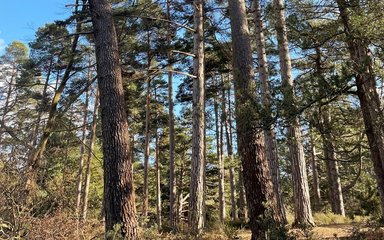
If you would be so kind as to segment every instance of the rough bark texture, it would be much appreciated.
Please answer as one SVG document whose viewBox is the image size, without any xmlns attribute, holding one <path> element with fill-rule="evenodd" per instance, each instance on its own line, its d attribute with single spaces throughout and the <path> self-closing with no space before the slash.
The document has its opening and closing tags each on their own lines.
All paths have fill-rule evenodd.
<svg viewBox="0 0 384 240">
<path fill-rule="evenodd" d="M 83 114 L 84 114 L 83 118 L 82 135 L 81 141 L 82 143 L 80 149 L 79 166 L 76 185 L 77 187 L 76 208 L 76 217 L 78 218 L 80 213 L 81 203 L 82 192 L 83 180 L 83 176 L 84 162 L 85 154 L 86 138 L 88 122 L 88 115 L 89 95 L 89 90 L 87 89 L 84 107 L 83 110 Z M 90 81 L 90 69 L 88 69 L 88 76 L 88 81 Z"/>
<path fill-rule="evenodd" d="M 168 49 L 168 56 L 168 89 L 169 123 L 169 172 L 170 170 L 169 179 L 169 189 L 170 205 L 169 218 L 171 227 L 175 232 L 177 229 L 177 215 L 176 194 L 176 189 L 175 166 L 175 149 L 174 112 L 173 90 L 172 57 L 171 49 Z M 167 44 L 169 48 L 171 47 L 171 26 L 169 22 L 167 32 Z M 169 21 L 171 20 L 170 13 L 170 7 L 171 1 L 167 0 L 167 17 Z"/>
<path fill-rule="evenodd" d="M 146 218 L 148 215 L 148 185 L 149 165 L 150 143 L 151 134 L 150 127 L 151 115 L 150 117 L 151 91 L 151 78 L 152 77 L 148 76 L 147 81 L 146 105 L 145 129 L 145 140 L 144 161 L 144 174 L 143 195 L 142 216 Z"/>
<path fill-rule="evenodd" d="M 90 0 L 89 2 L 94 31 L 96 54 L 98 82 L 100 93 L 100 107 L 102 124 L 104 183 L 105 217 L 105 226 L 108 239 L 108 231 L 113 230 L 116 225 L 120 226 L 123 237 L 130 239 L 138 239 L 134 193 L 132 174 L 132 161 L 129 149 L 129 145 L 128 126 L 126 114 L 124 107 L 124 96 L 116 32 L 112 16 L 112 7 L 110 1 L 106 0 Z"/>
<path fill-rule="evenodd" d="M 98 113 L 99 95 L 99 91 L 97 88 L 96 93 L 95 100 L 93 110 L 92 125 L 90 135 L 88 151 L 88 155 L 87 155 L 85 179 L 83 198 L 82 202 L 83 202 L 81 214 L 81 219 L 85 220 L 87 216 L 89 191 L 91 176 L 91 169 L 93 152 L 95 139 L 96 137 L 97 117 Z"/>
<path fill-rule="evenodd" d="M 346 41 L 350 55 L 353 69 L 355 73 L 355 77 L 357 89 L 357 93 L 359 98 L 364 120 L 366 134 L 368 139 L 373 164 L 381 203 L 382 216 L 384 216 L 384 123 L 383 125 L 384 118 L 380 98 L 377 92 L 376 87 L 375 75 L 373 69 L 372 59 L 368 45 L 364 40 L 359 37 L 358 30 L 352 28 L 350 21 L 350 13 L 359 13 L 359 3 L 353 4 L 353 6 L 344 0 L 336 0 L 340 13 L 340 20 L 344 27 L 344 31 L 346 36 Z"/>
<path fill-rule="evenodd" d="M 312 182 L 312 186 L 314 194 L 314 204 L 315 208 L 320 208 L 321 200 L 321 195 L 319 182 L 319 178 L 317 160 L 317 156 L 315 144 L 315 141 L 313 137 L 312 131 L 310 129 L 310 135 L 311 155 L 311 160 L 312 176 L 313 180 Z"/>
<path fill-rule="evenodd" d="M 156 161 L 155 165 L 156 185 L 156 215 L 157 225 L 158 231 L 161 231 L 162 227 L 162 217 L 161 198 L 161 177 L 160 172 L 161 174 L 160 164 L 159 151 L 160 147 L 158 131 L 156 128 L 155 137 L 155 142 L 156 146 L 155 153 L 155 161 Z"/>
<path fill-rule="evenodd" d="M 288 125 L 287 130 L 287 137 L 289 149 L 289 156 L 291 160 L 293 185 L 294 191 L 294 203 L 295 219 L 293 225 L 299 227 L 314 226 L 310 201 L 309 190 L 307 178 L 307 173 L 301 135 L 300 127 L 295 102 L 295 94 L 293 84 L 291 61 L 288 44 L 287 33 L 283 0 L 274 0 L 274 5 L 276 13 L 276 28 L 279 50 L 280 66 L 280 70 L 282 78 L 282 90 L 284 97 L 284 114 Z"/>
<path fill-rule="evenodd" d="M 269 162 L 270 170 L 272 178 L 273 188 L 277 199 L 278 205 L 278 213 L 285 224 L 287 222 L 286 218 L 285 209 L 283 202 L 281 189 L 280 186 L 280 182 L 279 167 L 275 134 L 273 127 L 273 121 L 271 105 L 272 99 L 269 84 L 269 72 L 265 44 L 264 29 L 262 20 L 259 0 L 254 0 L 255 20 L 255 31 L 256 39 L 257 53 L 259 76 L 261 83 L 261 97 L 263 105 L 264 111 L 264 131 L 265 145 L 266 155 Z"/>
<path fill-rule="evenodd" d="M 227 111 L 226 89 L 225 84 L 222 80 L 222 99 L 221 103 L 222 111 L 222 126 L 224 125 L 226 141 L 227 150 L 229 167 L 230 188 L 231 210 L 231 220 L 238 220 L 238 215 L 236 199 L 236 188 L 234 162 L 233 152 L 232 131 L 230 122 L 232 121 L 231 117 L 230 102 L 230 98 L 228 98 L 229 104 L 228 103 L 229 108 Z M 228 87 L 228 93 L 230 90 L 230 84 Z M 223 80 L 223 76 L 222 79 Z"/>
<path fill-rule="evenodd" d="M 340 215 L 345 216 L 344 204 L 343 199 L 341 183 L 335 149 L 334 144 L 334 139 L 332 135 L 332 131 L 331 118 L 329 114 L 329 110 L 325 107 L 321 109 L 321 116 L 320 131 L 322 136 L 323 142 L 323 147 L 324 155 L 327 171 L 329 190 L 329 194 L 332 212 Z"/>
<path fill-rule="evenodd" d="M 195 0 L 193 4 L 194 8 L 194 27 L 195 31 L 194 36 L 194 51 L 195 55 L 194 62 L 194 74 L 196 77 L 193 81 L 193 125 L 192 148 L 191 173 L 189 208 L 189 225 L 192 235 L 198 235 L 202 233 L 205 223 L 205 143 L 205 91 L 204 68 L 204 48 L 203 7 L 203 0 Z"/>
<path fill-rule="evenodd" d="M 268 236 L 268 226 L 265 221 L 276 220 L 274 221 L 281 222 L 277 213 L 277 202 L 273 190 L 268 161 L 265 155 L 264 142 L 261 125 L 261 120 L 257 108 L 257 103 L 254 102 L 256 98 L 256 89 L 253 70 L 252 55 L 249 32 L 244 0 L 233 0 L 229 2 L 229 11 L 231 22 L 233 57 L 233 72 L 235 89 L 236 125 L 238 140 L 238 150 L 242 162 L 244 181 L 249 212 L 250 226 L 252 233 L 252 239 L 266 239 Z"/>
<path fill-rule="evenodd" d="M 218 93 L 216 93 L 214 99 L 215 124 L 216 146 L 216 155 L 218 163 L 219 175 L 218 174 L 219 194 L 219 212 L 220 222 L 224 224 L 225 214 L 225 205 L 224 178 L 225 172 L 224 168 L 223 149 L 223 136 L 222 131 L 223 133 L 223 128 L 221 123 L 220 121 L 220 126 L 219 126 Z M 216 83 L 216 87 L 217 91 L 219 90 L 217 85 Z"/>
</svg>

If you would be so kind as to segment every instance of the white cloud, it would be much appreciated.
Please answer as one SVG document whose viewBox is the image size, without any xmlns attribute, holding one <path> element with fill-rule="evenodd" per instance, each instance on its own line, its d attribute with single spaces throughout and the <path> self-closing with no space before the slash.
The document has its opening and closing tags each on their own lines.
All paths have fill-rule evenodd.
<svg viewBox="0 0 384 240">
<path fill-rule="evenodd" d="M 4 52 L 4 50 L 6 46 L 6 44 L 4 40 L 0 38 L 0 54 L 1 56 Z"/>
</svg>

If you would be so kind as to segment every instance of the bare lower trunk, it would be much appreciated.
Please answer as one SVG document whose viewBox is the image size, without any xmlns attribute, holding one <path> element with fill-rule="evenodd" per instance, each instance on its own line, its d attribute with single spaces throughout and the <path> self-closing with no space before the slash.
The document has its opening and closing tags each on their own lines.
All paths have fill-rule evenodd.
<svg viewBox="0 0 384 240">
<path fill-rule="evenodd" d="M 150 127 L 150 122 L 151 118 L 150 113 L 151 89 L 150 85 L 151 83 L 150 76 L 148 76 L 147 81 L 147 85 L 146 104 L 146 108 L 145 129 L 145 140 L 144 161 L 144 174 L 143 195 L 142 215 L 145 219 L 148 215 L 148 185 L 149 165 L 150 143 L 151 134 Z"/>
<path fill-rule="evenodd" d="M 287 137 L 289 149 L 289 156 L 291 160 L 292 168 L 292 176 L 294 192 L 294 203 L 295 219 L 293 225 L 299 227 L 314 226 L 310 201 L 309 191 L 306 166 L 298 116 L 296 116 L 297 112 L 296 100 L 293 83 L 291 62 L 288 44 L 287 33 L 283 0 L 274 0 L 274 2 L 276 13 L 276 29 L 279 49 L 280 67 L 282 82 L 282 90 L 284 98 L 283 109 L 288 126 L 287 131 Z"/>
<path fill-rule="evenodd" d="M 341 183 L 339 173 L 338 166 L 332 133 L 332 129 L 331 120 L 328 110 L 325 106 L 321 111 L 321 133 L 323 141 L 323 147 L 327 170 L 330 198 L 331 206 L 333 214 L 337 214 L 345 216 L 344 204 L 343 199 Z"/>
<path fill-rule="evenodd" d="M 84 188 L 83 198 L 82 202 L 83 202 L 81 214 L 81 219 L 85 220 L 87 216 L 89 191 L 91 176 L 91 169 L 93 152 L 95 139 L 96 138 L 97 116 L 99 100 L 99 91 L 97 88 L 96 92 L 94 105 L 93 109 L 92 124 L 90 135 L 88 150 L 86 165 L 85 181 Z"/>
<path fill-rule="evenodd" d="M 222 108 L 222 126 L 224 125 L 228 158 L 230 183 L 231 213 L 231 220 L 238 220 L 238 213 L 236 199 L 236 189 L 235 172 L 233 152 L 232 128 L 231 106 L 230 91 L 230 82 L 225 83 L 222 76 L 222 102 L 221 100 Z M 226 105 L 227 101 L 227 97 L 228 95 L 228 110 Z M 228 87 L 228 94 L 227 96 L 225 92 Z M 225 85 L 228 84 L 228 86 Z"/>
<path fill-rule="evenodd" d="M 261 129 L 261 119 L 256 107 L 254 105 L 254 99 L 256 99 L 256 88 L 254 80 L 252 53 L 244 0 L 233 0 L 229 2 L 229 11 L 231 23 L 233 56 L 233 72 L 235 88 L 236 126 L 238 141 L 238 147 L 243 169 L 243 174 L 249 212 L 250 224 L 250 228 L 252 232 L 252 240 L 261 239 L 267 239 L 270 230 L 283 221 L 278 214 L 276 197 L 274 193 L 269 168 L 268 160 L 265 155 L 264 140 Z M 265 224 L 269 221 L 273 221 L 275 224 Z"/>
<path fill-rule="evenodd" d="M 272 178 L 273 188 L 277 199 L 278 205 L 278 213 L 282 218 L 284 223 L 288 222 L 286 219 L 285 208 L 283 202 L 281 189 L 280 188 L 280 184 L 279 167 L 275 134 L 273 127 L 273 121 L 271 105 L 271 94 L 269 84 L 269 72 L 266 52 L 265 43 L 264 30 L 263 23 L 261 17 L 261 11 L 260 7 L 259 0 L 254 0 L 255 16 L 255 28 L 256 36 L 257 54 L 259 66 L 259 75 L 261 83 L 261 89 L 262 103 L 266 114 L 262 117 L 266 119 L 264 123 L 264 131 L 265 145 L 266 155 L 269 162 L 270 169 Z"/>
<path fill-rule="evenodd" d="M 195 55 L 194 62 L 194 74 L 196 77 L 193 82 L 193 125 L 192 148 L 191 173 L 189 208 L 189 226 L 193 235 L 200 235 L 204 229 L 205 223 L 205 160 L 205 91 L 204 68 L 204 40 L 203 17 L 203 0 L 195 0 L 193 5 L 194 7 L 194 26 L 195 30 L 194 37 L 194 51 Z"/>
<path fill-rule="evenodd" d="M 156 185 L 156 215 L 157 225 L 158 231 L 160 231 L 162 227 L 162 217 L 161 198 L 161 174 L 159 152 L 160 145 L 159 144 L 159 140 L 158 131 L 156 128 L 155 137 L 155 142 L 156 146 L 155 155 L 155 165 Z"/>
<path fill-rule="evenodd" d="M 83 184 L 83 175 L 84 163 L 85 153 L 86 139 L 88 120 L 88 115 L 89 95 L 89 89 L 87 89 L 86 94 L 85 103 L 83 111 L 84 116 L 83 117 L 82 135 L 81 142 L 80 152 L 79 163 L 79 167 L 77 177 L 77 181 L 76 185 L 77 187 L 76 208 L 76 217 L 79 218 L 81 205 L 82 188 Z M 88 83 L 90 80 L 90 69 L 88 69 Z"/>
<path fill-rule="evenodd" d="M 224 170 L 223 149 L 222 133 L 223 129 L 221 123 L 219 127 L 219 121 L 218 100 L 218 94 L 216 93 L 214 97 L 214 104 L 215 120 L 215 124 L 216 146 L 216 155 L 218 162 L 219 176 L 218 174 L 219 192 L 219 212 L 220 222 L 223 223 L 225 218 L 225 206 L 224 185 Z M 216 83 L 216 88 L 218 92 L 218 87 Z"/>
<path fill-rule="evenodd" d="M 314 195 L 314 204 L 315 208 L 319 209 L 321 202 L 321 195 L 319 182 L 319 178 L 317 160 L 317 155 L 315 145 L 315 141 L 313 137 L 312 130 L 310 133 L 311 157 L 311 161 L 312 175 L 313 180 L 312 183 Z"/>
<path fill-rule="evenodd" d="M 124 108 L 124 95 L 116 31 L 114 25 L 112 14 L 112 5 L 110 1 L 106 0 L 90 0 L 89 3 L 94 32 L 94 37 L 96 52 L 97 71 L 100 94 L 100 108 L 102 124 L 103 149 L 104 189 L 105 211 L 105 230 L 107 239 L 114 238 L 109 233 L 117 227 L 120 227 L 120 232 L 124 238 L 134 240 L 138 239 L 135 202 L 132 172 L 132 161 L 129 148 L 129 143 L 128 126 L 126 112 Z"/>
</svg>

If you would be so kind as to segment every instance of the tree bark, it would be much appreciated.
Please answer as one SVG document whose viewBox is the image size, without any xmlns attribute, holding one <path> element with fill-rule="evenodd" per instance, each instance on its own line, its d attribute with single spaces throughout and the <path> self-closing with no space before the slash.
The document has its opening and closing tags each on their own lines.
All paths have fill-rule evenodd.
<svg viewBox="0 0 384 240">
<path fill-rule="evenodd" d="M 244 0 L 233 0 L 229 2 L 229 11 L 231 23 L 233 56 L 233 72 L 235 87 L 236 127 L 238 139 L 238 151 L 242 162 L 244 181 L 249 212 L 250 226 L 252 233 L 252 239 L 267 239 L 270 226 L 265 222 L 270 220 L 274 221 L 278 224 L 283 221 L 278 214 L 276 197 L 274 193 L 270 174 L 268 161 L 265 155 L 264 141 L 261 129 L 261 121 L 255 101 L 256 97 L 256 87 L 254 79 L 254 75 L 249 31 Z"/>
<path fill-rule="evenodd" d="M 329 114 L 329 110 L 325 107 L 320 110 L 321 117 L 320 130 L 322 136 L 323 142 L 323 148 L 327 171 L 328 179 L 331 207 L 333 213 L 345 216 L 344 204 L 343 199 L 342 190 L 337 161 L 334 143 L 334 139 L 332 135 L 332 131 L 331 118 Z"/>
<path fill-rule="evenodd" d="M 170 208 L 169 215 L 170 225 L 173 231 L 177 231 L 177 218 L 178 214 L 177 213 L 178 209 L 176 203 L 176 189 L 175 166 L 175 142 L 174 119 L 174 115 L 173 86 L 172 60 L 171 43 L 171 24 L 169 21 L 167 28 L 167 36 L 168 54 L 167 52 L 168 58 L 168 88 L 169 124 L 169 172 L 170 170 L 169 177 L 169 188 Z M 167 0 L 167 18 L 170 22 L 171 16 L 170 10 L 171 0 Z"/>
<path fill-rule="evenodd" d="M 219 116 L 218 95 L 218 90 L 219 92 L 218 86 L 216 80 L 215 81 L 215 85 L 217 92 L 215 93 L 214 100 L 215 125 L 216 145 L 216 155 L 218 163 L 219 175 L 218 174 L 219 196 L 219 212 L 220 222 L 224 224 L 225 214 L 225 202 L 224 181 L 225 171 L 224 167 L 223 152 L 223 136 L 222 134 L 223 130 L 221 122 L 219 127 Z"/>
<path fill-rule="evenodd" d="M 307 173 L 303 148 L 301 134 L 295 101 L 296 97 L 295 95 L 293 83 L 291 62 L 288 44 L 284 5 L 283 0 L 274 0 L 274 5 L 276 12 L 276 30 L 279 49 L 280 69 L 282 80 L 282 85 L 284 114 L 288 125 L 287 130 L 287 137 L 289 149 L 289 156 L 291 160 L 292 168 L 292 176 L 294 192 L 294 204 L 295 218 L 293 226 L 299 227 L 314 226 L 314 221 L 312 215 L 307 177 Z"/>
<path fill-rule="evenodd" d="M 346 36 L 346 41 L 354 72 L 358 95 L 364 120 L 365 130 L 370 148 L 371 156 L 375 172 L 378 190 L 380 196 L 382 216 L 384 216 L 384 123 L 384 116 L 382 110 L 382 105 L 378 94 L 376 88 L 375 74 L 373 68 L 373 64 L 368 43 L 363 40 L 358 33 L 358 30 L 354 29 L 350 22 L 350 14 L 355 13 L 359 14 L 360 8 L 359 3 L 353 5 L 348 3 L 344 0 L 336 0 L 340 13 L 340 20 L 344 27 L 344 32 Z"/>
<path fill-rule="evenodd" d="M 230 92 L 230 83 L 225 83 L 222 75 L 222 99 L 221 103 L 222 109 L 222 125 L 224 125 L 226 141 L 227 150 L 229 167 L 230 187 L 231 209 L 231 220 L 238 220 L 238 214 L 236 200 L 236 188 L 234 163 L 233 152 L 233 148 L 231 122 L 232 121 L 231 116 L 231 108 L 230 110 L 231 105 L 230 94 L 228 94 L 229 98 L 228 99 L 229 103 L 228 105 L 229 109 L 227 110 L 226 102 L 227 102 L 226 92 L 226 88 L 228 88 L 228 92 Z M 228 84 L 228 86 L 225 85 Z"/>
<path fill-rule="evenodd" d="M 205 91 L 204 68 L 204 39 L 203 16 L 203 0 L 194 0 L 193 6 L 194 8 L 194 52 L 195 56 L 193 65 L 196 78 L 193 82 L 193 124 L 192 149 L 191 172 L 190 194 L 189 203 L 189 226 L 193 235 L 199 235 L 202 233 L 205 223 L 205 160 Z"/>
<path fill-rule="evenodd" d="M 87 89 L 86 93 L 85 102 L 83 110 L 83 115 L 84 113 L 83 119 L 82 134 L 80 152 L 79 163 L 79 167 L 77 176 L 77 180 L 76 184 L 77 188 L 76 207 L 76 217 L 79 218 L 80 211 L 81 207 L 81 198 L 82 194 L 83 178 L 84 162 L 85 154 L 86 138 L 88 122 L 88 117 L 89 95 L 89 89 Z M 90 77 L 91 71 L 89 67 L 87 75 L 87 83 L 90 82 Z"/>
<path fill-rule="evenodd" d="M 138 239 L 135 201 L 132 174 L 132 161 L 129 149 L 129 143 L 128 126 L 126 112 L 124 108 L 124 95 L 116 31 L 112 15 L 112 6 L 110 1 L 106 0 L 90 0 L 89 2 L 94 31 L 96 54 L 98 82 L 100 93 L 100 105 L 102 125 L 104 182 L 105 218 L 106 238 L 112 238 L 108 235 L 108 231 L 113 231 L 115 226 L 120 226 L 120 231 L 123 237 L 127 239 Z"/>
<path fill-rule="evenodd" d="M 145 140 L 144 161 L 144 174 L 143 195 L 142 215 L 145 219 L 148 215 L 148 186 L 149 164 L 150 145 L 151 133 L 150 124 L 151 118 L 150 114 L 151 96 L 151 76 L 147 76 L 147 79 L 146 83 L 147 87 L 146 98 L 146 103 L 145 110 L 146 108 L 145 121 Z M 150 68 L 150 54 L 148 54 L 148 71 Z"/>
<path fill-rule="evenodd" d="M 85 220 L 87 216 L 88 204 L 89 186 L 90 188 L 91 172 L 92 158 L 93 154 L 94 144 L 96 136 L 97 119 L 99 100 L 99 91 L 97 88 L 96 92 L 94 105 L 93 109 L 92 124 L 90 135 L 88 151 L 87 155 L 85 179 L 83 198 L 83 203 L 82 207 L 81 216 L 82 220 Z"/>
<path fill-rule="evenodd" d="M 160 162 L 159 153 L 160 146 L 159 139 L 158 131 L 156 128 L 155 137 L 155 142 L 156 146 L 155 153 L 155 159 L 156 163 L 155 164 L 156 184 L 156 215 L 157 225 L 158 231 L 160 231 L 162 227 L 162 217 L 161 198 L 161 171 L 160 166 L 161 166 Z"/>
<path fill-rule="evenodd" d="M 311 161 L 312 175 L 313 180 L 312 183 L 314 195 L 314 204 L 315 208 L 319 209 L 321 202 L 321 195 L 319 182 L 319 178 L 317 160 L 317 156 L 315 144 L 315 140 L 313 136 L 313 132 L 310 128 L 310 136 L 311 156 Z"/>
<path fill-rule="evenodd" d="M 255 26 L 256 40 L 259 76 L 261 83 L 261 97 L 264 110 L 264 131 L 265 145 L 266 155 L 269 162 L 270 170 L 272 178 L 273 188 L 277 199 L 278 205 L 278 213 L 282 218 L 284 223 L 288 222 L 286 219 L 285 208 L 283 202 L 281 189 L 280 184 L 279 167 L 275 134 L 273 127 L 272 106 L 271 104 L 272 100 L 269 84 L 269 71 L 265 44 L 264 29 L 262 20 L 259 0 L 254 0 L 255 16 Z"/>
</svg>

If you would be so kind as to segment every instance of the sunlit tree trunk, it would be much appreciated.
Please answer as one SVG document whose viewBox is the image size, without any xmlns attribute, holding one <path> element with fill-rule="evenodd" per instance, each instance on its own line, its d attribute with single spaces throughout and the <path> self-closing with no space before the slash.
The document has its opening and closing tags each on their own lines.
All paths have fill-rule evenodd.
<svg viewBox="0 0 384 240">
<path fill-rule="evenodd" d="M 337 162 L 333 136 L 332 135 L 331 117 L 329 114 L 328 109 L 325 107 L 321 109 L 321 133 L 323 141 L 323 148 L 325 161 L 327 169 L 328 180 L 331 206 L 333 213 L 345 216 L 344 204 L 341 183 L 340 176 L 338 168 L 338 162 Z"/>
<path fill-rule="evenodd" d="M 225 218 L 225 205 L 224 178 L 225 172 L 224 168 L 223 149 L 222 132 L 223 130 L 221 122 L 219 127 L 219 113 L 218 90 L 219 92 L 218 86 L 216 81 L 215 83 L 217 92 L 215 93 L 214 100 L 215 125 L 216 145 L 216 155 L 218 162 L 218 166 L 219 172 L 218 176 L 219 190 L 219 212 L 220 222 L 223 223 Z"/>
<path fill-rule="evenodd" d="M 286 218 L 285 209 L 283 202 L 281 189 L 280 188 L 280 184 L 279 167 L 275 134 L 273 127 L 273 121 L 271 105 L 272 99 L 269 84 L 269 73 L 266 50 L 265 43 L 264 31 L 263 22 L 261 16 L 261 12 L 259 0 L 254 0 L 255 20 L 255 26 L 257 53 L 259 75 L 261 83 L 261 97 L 264 110 L 266 114 L 262 117 L 267 120 L 264 123 L 264 131 L 265 145 L 266 155 L 269 162 L 270 169 L 272 178 L 273 187 L 277 200 L 278 204 L 278 208 L 279 214 L 285 223 L 287 222 Z"/>
<path fill-rule="evenodd" d="M 236 126 L 238 141 L 238 151 L 242 162 L 244 182 L 246 192 L 248 209 L 249 209 L 250 227 L 252 234 L 252 240 L 268 238 L 268 232 L 272 226 L 264 223 L 273 220 L 277 223 L 282 222 L 281 216 L 278 215 L 277 202 L 273 189 L 269 167 L 268 160 L 265 155 L 264 142 L 263 135 L 261 129 L 261 119 L 255 106 L 256 92 L 256 85 L 254 80 L 254 76 L 250 38 L 244 0 L 233 0 L 229 2 L 229 11 L 231 23 L 233 56 L 233 71 L 235 90 Z"/>
<path fill-rule="evenodd" d="M 176 189 L 175 166 L 175 143 L 174 118 L 174 114 L 173 87 L 172 62 L 171 43 L 172 39 L 171 38 L 171 26 L 168 22 L 167 31 L 167 44 L 169 49 L 167 53 L 168 57 L 168 96 L 169 128 L 169 188 L 170 208 L 169 215 L 169 219 L 171 227 L 175 232 L 177 229 L 177 216 L 176 193 Z M 171 20 L 170 8 L 171 6 L 171 0 L 167 0 L 167 19 Z"/>
<path fill-rule="evenodd" d="M 284 97 L 283 103 L 285 118 L 288 124 L 287 131 L 287 136 L 289 151 L 289 157 L 291 161 L 292 169 L 292 174 L 294 194 L 294 205 L 295 219 L 293 225 L 299 227 L 314 226 L 314 222 L 311 208 L 307 175 L 304 152 L 298 116 L 296 116 L 297 112 L 296 105 L 296 98 L 294 90 L 292 72 L 291 62 L 288 44 L 286 23 L 285 22 L 285 13 L 283 0 L 274 0 L 274 5 L 276 12 L 276 30 L 279 49 L 280 69 L 282 80 L 282 90 Z"/>
<path fill-rule="evenodd" d="M 204 229 L 205 223 L 205 162 L 205 91 L 204 68 L 204 39 L 203 16 L 203 0 L 194 0 L 193 6 L 194 10 L 194 52 L 195 56 L 193 65 L 195 78 L 193 82 L 193 124 L 192 149 L 191 172 L 191 177 L 189 203 L 189 225 L 192 235 L 200 235 Z"/>
<path fill-rule="evenodd" d="M 224 125 L 226 141 L 227 152 L 228 156 L 229 174 L 230 188 L 231 210 L 231 220 L 237 220 L 238 216 L 236 198 L 236 191 L 235 172 L 234 163 L 233 150 L 232 131 L 230 122 L 231 120 L 231 111 L 229 108 L 227 111 L 227 101 L 226 88 L 228 88 L 228 92 L 230 92 L 230 83 L 225 83 L 222 75 L 222 90 L 221 102 L 222 112 L 222 121 L 221 125 Z M 228 103 L 230 109 L 230 99 L 228 97 L 229 105 Z M 229 96 L 230 97 L 230 93 Z"/>
<path fill-rule="evenodd" d="M 149 164 L 150 145 L 151 135 L 151 130 L 150 126 L 151 116 L 150 108 L 151 102 L 151 76 L 148 75 L 146 83 L 147 87 L 146 96 L 146 103 L 145 107 L 146 111 L 145 116 L 145 138 L 144 161 L 144 173 L 143 196 L 142 215 L 145 219 L 148 215 L 148 186 Z M 149 51 L 148 53 L 148 74 L 150 73 L 150 65 L 151 59 Z M 149 38 L 149 31 L 148 34 L 148 47 L 150 43 Z"/>
<path fill-rule="evenodd" d="M 138 239 L 135 202 L 132 173 L 132 161 L 129 149 L 129 143 L 128 126 L 126 112 L 124 108 L 124 95 L 117 39 L 112 13 L 112 5 L 110 1 L 106 0 L 90 0 L 89 3 L 94 32 L 94 37 L 96 52 L 98 82 L 100 93 L 100 107 L 102 127 L 103 149 L 104 189 L 105 211 L 105 223 L 106 237 L 112 239 L 112 237 L 108 235 L 108 231 L 113 231 L 114 227 L 120 227 L 120 232 L 124 238 L 133 240 Z"/>
<path fill-rule="evenodd" d="M 82 202 L 83 202 L 81 214 L 81 219 L 85 220 L 87 216 L 89 191 L 91 176 L 91 169 L 93 152 L 96 135 L 97 119 L 99 99 L 99 91 L 97 88 L 96 92 L 93 109 L 92 123 L 89 142 L 88 149 L 86 164 L 85 180 L 83 198 Z"/>
<path fill-rule="evenodd" d="M 368 46 L 368 42 L 361 38 L 358 30 L 354 29 L 351 23 L 350 16 L 352 14 L 359 14 L 360 8 L 358 1 L 352 1 L 353 5 L 344 0 L 336 0 L 340 13 L 340 20 L 344 27 L 344 32 L 346 36 L 346 41 L 355 76 L 357 90 L 357 94 L 359 98 L 365 126 L 365 130 L 370 148 L 371 156 L 375 172 L 378 190 L 380 196 L 381 204 L 382 216 L 384 216 L 384 123 L 384 115 L 382 111 L 383 107 L 376 89 L 376 82 L 371 53 L 371 51 Z"/>
<path fill-rule="evenodd" d="M 80 151 L 79 163 L 79 167 L 77 176 L 77 180 L 76 184 L 77 188 L 76 205 L 76 217 L 79 218 L 80 211 L 81 205 L 81 201 L 83 182 L 84 159 L 85 157 L 86 138 L 88 122 L 88 117 L 89 95 L 89 89 L 87 89 L 85 98 L 85 102 L 83 110 L 83 114 L 84 114 L 83 118 L 82 133 Z M 90 82 L 91 72 L 90 67 L 88 70 L 87 76 L 87 80 L 88 84 Z"/>
<path fill-rule="evenodd" d="M 312 186 L 314 194 L 314 206 L 317 208 L 319 208 L 321 203 L 321 196 L 319 180 L 318 167 L 317 160 L 317 156 L 315 144 L 315 140 L 313 134 L 313 132 L 310 128 L 310 140 L 311 156 L 311 160 L 312 176 L 313 180 L 312 182 Z"/>
</svg>

